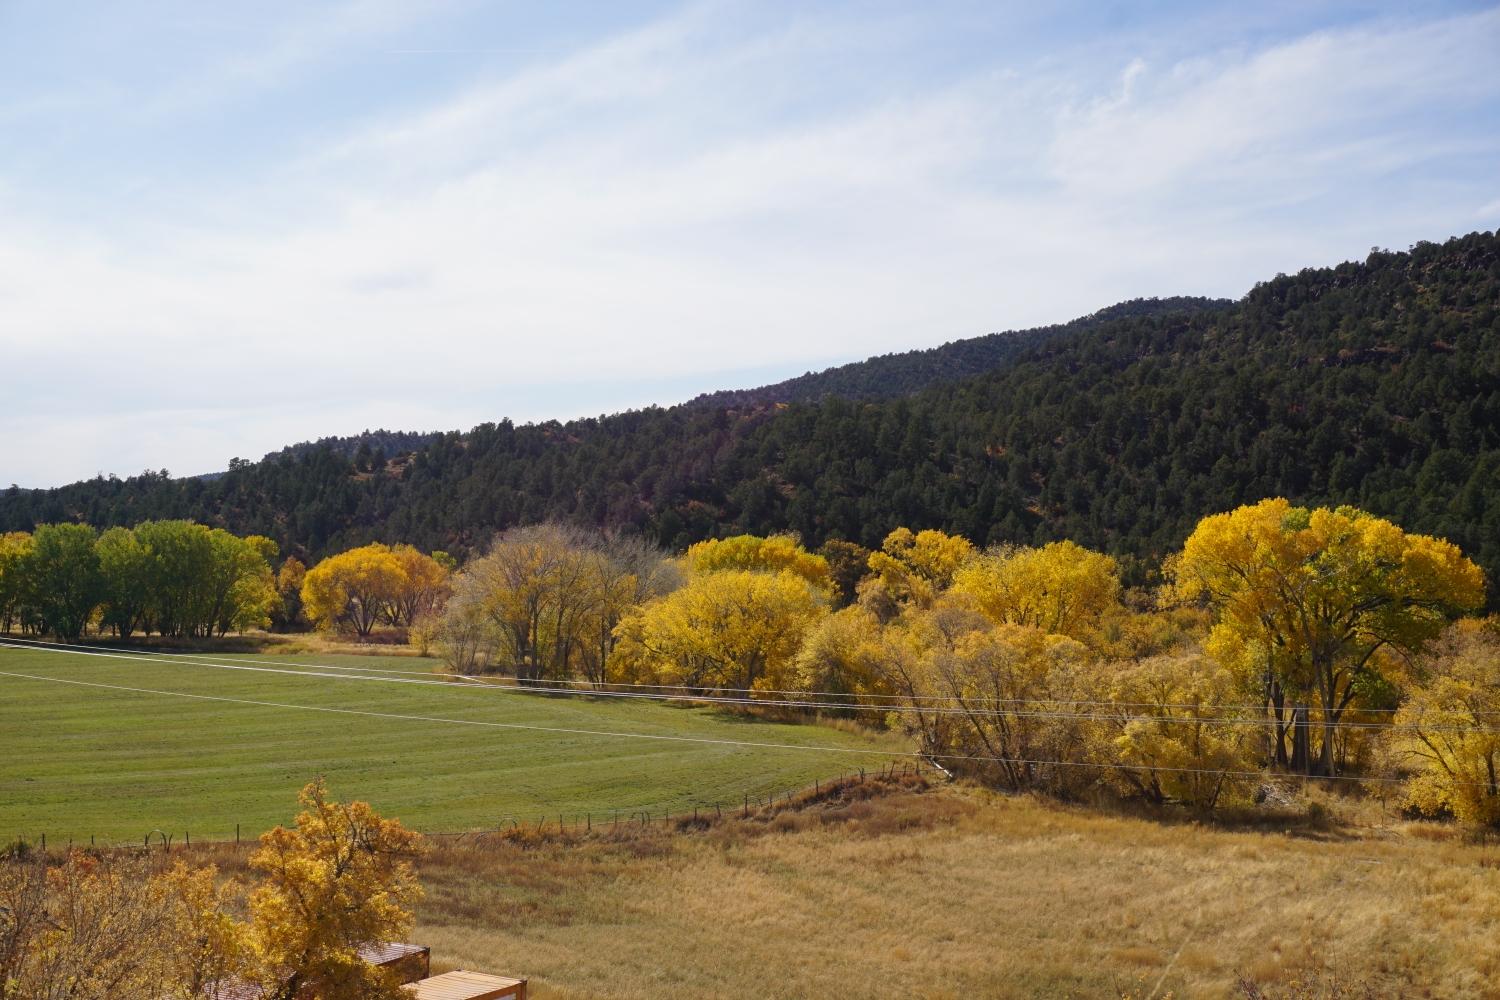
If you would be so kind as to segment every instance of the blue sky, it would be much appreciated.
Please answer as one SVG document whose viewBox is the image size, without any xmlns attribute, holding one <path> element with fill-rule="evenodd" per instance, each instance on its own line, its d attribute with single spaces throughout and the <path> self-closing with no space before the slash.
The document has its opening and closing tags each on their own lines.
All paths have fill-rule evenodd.
<svg viewBox="0 0 1500 1000">
<path fill-rule="evenodd" d="M 1500 7 L 1461 3 L 1025 4 L 969 3 L 558 3 L 269 0 L 255 4 L 4 0 L 0 15 L 0 482 L 45 487 L 100 473 L 204 473 L 299 440 L 371 429 L 465 429 L 482 420 L 569 418 L 745 387 L 866 356 L 1067 319 L 1137 295 L 1239 295 L 1266 276 L 1500 225 Z"/>
</svg>

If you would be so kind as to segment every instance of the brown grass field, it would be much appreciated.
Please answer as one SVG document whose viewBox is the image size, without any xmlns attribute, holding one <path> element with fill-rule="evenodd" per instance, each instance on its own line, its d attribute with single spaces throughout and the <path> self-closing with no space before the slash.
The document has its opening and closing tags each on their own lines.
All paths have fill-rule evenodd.
<svg viewBox="0 0 1500 1000">
<path fill-rule="evenodd" d="M 1210 826 L 1186 814 L 1071 805 L 959 787 L 934 787 L 904 776 L 841 786 L 741 817 L 583 831 L 533 828 L 510 836 L 437 840 L 421 868 L 427 895 L 412 939 L 433 946 L 434 972 L 457 967 L 530 977 L 535 1000 L 738 998 L 1076 998 L 1233 997 L 1236 972 L 1283 983 L 1303 969 L 1332 965 L 1384 997 L 1500 998 L 1500 849 L 1447 824 L 1406 822 L 1374 801 L 1303 791 L 1326 815 L 1313 821 L 1302 809 L 1221 816 Z M 230 870 L 244 856 L 210 848 Z"/>
</svg>

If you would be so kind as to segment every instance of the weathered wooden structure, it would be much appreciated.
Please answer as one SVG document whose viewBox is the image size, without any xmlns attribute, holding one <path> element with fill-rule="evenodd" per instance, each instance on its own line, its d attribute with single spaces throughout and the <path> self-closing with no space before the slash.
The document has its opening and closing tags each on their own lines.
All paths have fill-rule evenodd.
<svg viewBox="0 0 1500 1000">
<path fill-rule="evenodd" d="M 461 970 L 458 970 L 422 980 L 404 987 L 412 996 L 414 1000 L 526 1000 L 527 990 L 527 979 L 517 979 Z"/>
</svg>

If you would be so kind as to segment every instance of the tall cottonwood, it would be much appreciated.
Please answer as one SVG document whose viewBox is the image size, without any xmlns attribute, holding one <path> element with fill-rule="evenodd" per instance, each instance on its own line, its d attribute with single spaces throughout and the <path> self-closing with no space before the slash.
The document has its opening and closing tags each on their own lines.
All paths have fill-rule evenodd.
<svg viewBox="0 0 1500 1000">
<path fill-rule="evenodd" d="M 1410 655 L 1441 632 L 1448 613 L 1484 604 L 1484 574 L 1449 541 L 1407 533 L 1390 522 L 1352 508 L 1293 508 L 1286 499 L 1276 498 L 1203 519 L 1187 541 L 1180 558 L 1171 569 L 1179 598 L 1209 602 L 1217 616 L 1208 647 L 1225 663 L 1252 675 L 1263 670 L 1283 688 L 1315 698 L 1321 710 L 1322 742 L 1314 773 L 1335 774 L 1334 730 L 1366 682 L 1375 679 L 1376 654 L 1387 648 Z"/>
</svg>

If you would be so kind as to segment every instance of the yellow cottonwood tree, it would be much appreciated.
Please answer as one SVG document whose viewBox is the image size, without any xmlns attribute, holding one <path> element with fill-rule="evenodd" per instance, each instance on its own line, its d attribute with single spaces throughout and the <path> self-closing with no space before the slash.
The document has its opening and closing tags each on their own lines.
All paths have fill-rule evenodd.
<svg viewBox="0 0 1500 1000">
<path fill-rule="evenodd" d="M 688 548 L 683 560 L 690 572 L 705 573 L 729 570 L 743 570 L 769 572 L 789 571 L 803 578 L 829 596 L 835 589 L 827 560 L 823 556 L 807 553 L 793 537 L 776 535 L 764 538 L 751 535 L 742 535 L 723 539 L 712 539 L 694 544 Z"/>
<path fill-rule="evenodd" d="M 969 595 L 982 613 L 994 623 L 1030 626 L 1051 634 L 1060 634 L 1082 640 L 1108 612 L 1118 608 L 1120 588 L 1115 559 L 1083 548 L 1070 541 L 1059 541 L 1040 548 L 995 549 L 969 560 L 954 573 L 953 592 Z"/>
<path fill-rule="evenodd" d="M 247 977 L 262 989 L 265 1000 L 293 1000 L 310 995 L 322 1000 L 400 1000 L 404 995 L 394 975 L 359 958 L 360 947 L 402 940 L 413 926 L 414 915 L 402 906 L 422 898 L 412 864 L 421 852 L 421 836 L 393 819 L 383 819 L 364 802 L 341 803 L 330 801 L 321 778 L 305 787 L 299 797 L 304 810 L 297 818 L 295 831 L 278 826 L 262 835 L 249 864 L 266 876 L 249 894 L 245 940 L 251 967 Z"/>
<path fill-rule="evenodd" d="M 392 625 L 412 625 L 422 617 L 435 615 L 451 592 L 451 571 L 438 561 L 407 544 L 397 544 L 391 548 L 391 555 L 401 567 L 401 577 L 387 606 L 387 616 Z"/>
<path fill-rule="evenodd" d="M 698 688 L 785 688 L 790 682 L 790 667 L 806 632 L 826 611 L 826 597 L 810 581 L 788 570 L 776 573 L 729 570 L 692 576 L 683 588 L 649 602 L 624 618 L 616 629 L 616 652 L 624 669 L 637 679 Z"/>
<path fill-rule="evenodd" d="M 808 631 L 795 657 L 792 687 L 807 691 L 858 695 L 891 693 L 878 667 L 881 657 L 881 626 L 877 617 L 864 608 L 854 605 L 820 618 Z M 858 704 L 860 699 L 852 699 L 850 704 Z"/>
<path fill-rule="evenodd" d="M 24 566 L 31 547 L 32 537 L 30 533 L 20 532 L 0 533 L 0 631 L 10 633 L 19 611 L 23 596 Z"/>
<path fill-rule="evenodd" d="M 1152 658 L 1116 667 L 1107 696 L 1114 706 L 1106 715 L 1115 733 L 1106 754 L 1122 767 L 1113 774 L 1121 785 L 1153 802 L 1174 799 L 1196 807 L 1212 809 L 1225 793 L 1241 787 L 1252 762 L 1252 726 L 1235 724 L 1222 707 L 1236 701 L 1236 682 L 1230 671 L 1197 655 Z"/>
<path fill-rule="evenodd" d="M 1426 679 L 1408 693 L 1395 719 L 1393 734 L 1397 754 L 1420 768 L 1407 787 L 1408 804 L 1432 815 L 1447 810 L 1463 822 L 1485 826 L 1500 822 L 1500 697 L 1500 638 L 1489 624 L 1468 619 L 1453 625 L 1424 661 Z"/>
<path fill-rule="evenodd" d="M 219 880 L 216 865 L 193 869 L 180 859 L 172 868 L 156 877 L 154 881 L 166 904 L 172 925 L 162 936 L 168 948 L 170 992 L 166 995 L 184 1000 L 199 1000 L 216 984 L 243 977 L 248 959 L 243 926 L 232 918 L 232 909 L 245 890 L 236 879 Z"/>
<path fill-rule="evenodd" d="M 378 622 L 387 615 L 388 609 L 398 597 L 405 583 L 405 571 L 388 546 L 376 543 L 326 558 L 304 574 L 301 590 L 303 609 L 309 620 L 323 630 L 346 629 L 367 638 Z"/>
<path fill-rule="evenodd" d="M 1321 707 L 1323 738 L 1317 773 L 1334 774 L 1334 729 L 1374 666 L 1376 654 L 1386 647 L 1413 653 L 1441 632 L 1450 610 L 1473 608 L 1484 603 L 1483 572 L 1448 541 L 1407 533 L 1392 523 L 1351 507 L 1304 509 L 1277 498 L 1203 519 L 1188 539 L 1180 558 L 1169 568 L 1179 598 L 1206 600 L 1217 613 L 1208 648 L 1224 663 L 1245 667 L 1245 649 L 1257 650 L 1260 661 L 1285 688 L 1314 696 Z"/>
<path fill-rule="evenodd" d="M 891 595 L 925 608 L 944 590 L 950 586 L 956 573 L 974 554 L 974 547 L 967 539 L 931 529 L 915 533 L 902 526 L 891 532 L 884 541 L 881 552 L 872 553 L 869 560 L 869 568 L 876 572 Z"/>
</svg>

